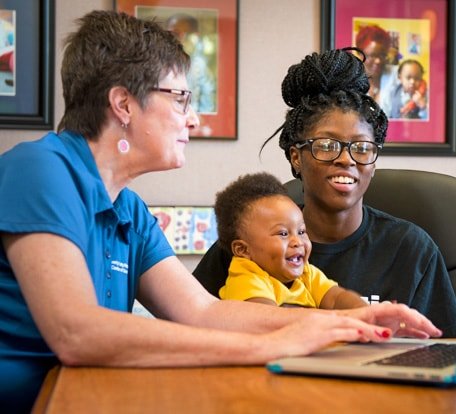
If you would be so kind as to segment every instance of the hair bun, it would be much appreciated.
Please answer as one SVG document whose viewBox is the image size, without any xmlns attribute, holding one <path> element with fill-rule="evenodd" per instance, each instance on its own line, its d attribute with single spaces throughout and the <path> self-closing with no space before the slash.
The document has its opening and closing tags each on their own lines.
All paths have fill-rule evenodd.
<svg viewBox="0 0 456 414">
<path fill-rule="evenodd" d="M 307 56 L 299 64 L 293 65 L 289 68 L 288 72 L 282 83 L 282 95 L 284 100 L 287 105 L 293 108 L 299 105 L 305 97 L 310 98 L 322 94 L 329 95 L 334 91 L 347 91 L 351 90 L 364 94 L 368 92 L 369 88 L 369 84 L 368 77 L 365 71 L 363 62 L 353 54 L 343 49 L 328 50 L 320 54 L 316 53 Z"/>
</svg>

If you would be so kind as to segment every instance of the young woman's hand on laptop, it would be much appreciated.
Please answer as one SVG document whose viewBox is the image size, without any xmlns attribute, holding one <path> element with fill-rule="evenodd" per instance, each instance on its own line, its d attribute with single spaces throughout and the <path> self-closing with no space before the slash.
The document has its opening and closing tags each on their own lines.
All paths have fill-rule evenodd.
<svg viewBox="0 0 456 414">
<path fill-rule="evenodd" d="M 403 336 L 420 338 L 425 339 L 431 337 L 441 337 L 442 331 L 436 327 L 431 321 L 417 311 L 403 304 L 384 303 L 380 303 L 365 307 L 352 309 L 348 310 L 338 311 L 339 314 L 350 316 L 362 320 L 371 324 L 374 324 L 389 328 L 394 336 Z"/>
</svg>

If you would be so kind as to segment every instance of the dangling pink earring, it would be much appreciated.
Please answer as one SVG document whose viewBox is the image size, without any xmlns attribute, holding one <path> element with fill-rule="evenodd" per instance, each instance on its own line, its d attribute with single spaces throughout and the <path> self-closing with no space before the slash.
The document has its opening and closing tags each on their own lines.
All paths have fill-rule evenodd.
<svg viewBox="0 0 456 414">
<path fill-rule="evenodd" d="M 127 139 L 126 138 L 122 138 L 118 140 L 117 146 L 119 153 L 124 154 L 128 153 L 130 149 L 130 145 Z M 125 130 L 128 126 L 128 125 L 124 123 L 122 123 L 121 125 Z"/>
</svg>

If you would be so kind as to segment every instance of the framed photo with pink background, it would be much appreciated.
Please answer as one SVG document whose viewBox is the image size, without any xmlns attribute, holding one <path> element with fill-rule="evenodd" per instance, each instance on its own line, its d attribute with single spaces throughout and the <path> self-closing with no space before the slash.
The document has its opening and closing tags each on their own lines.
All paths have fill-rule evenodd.
<svg viewBox="0 0 456 414">
<path fill-rule="evenodd" d="M 376 100 L 389 118 L 389 127 L 383 153 L 395 155 L 456 155 L 456 134 L 454 110 L 456 94 L 455 77 L 455 6 L 453 1 L 444 0 L 343 0 L 321 0 L 321 46 L 322 50 L 355 46 L 362 50 L 366 57 L 365 66 L 370 82 L 369 94 Z"/>
</svg>

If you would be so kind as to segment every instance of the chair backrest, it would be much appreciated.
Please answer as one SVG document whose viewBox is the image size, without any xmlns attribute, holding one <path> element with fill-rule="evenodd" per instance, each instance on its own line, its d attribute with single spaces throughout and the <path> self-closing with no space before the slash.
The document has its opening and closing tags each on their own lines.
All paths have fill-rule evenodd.
<svg viewBox="0 0 456 414">
<path fill-rule="evenodd" d="M 453 286 L 456 292 L 456 177 L 430 172 L 410 170 L 386 169 L 377 169 L 374 177 L 364 197 L 364 203 L 370 206 L 414 223 L 426 230 L 439 247 L 443 255 Z M 290 196 L 297 204 L 303 204 L 303 192 L 301 180 L 295 179 L 285 183 Z"/>
</svg>

